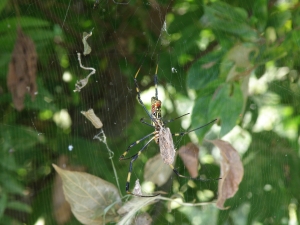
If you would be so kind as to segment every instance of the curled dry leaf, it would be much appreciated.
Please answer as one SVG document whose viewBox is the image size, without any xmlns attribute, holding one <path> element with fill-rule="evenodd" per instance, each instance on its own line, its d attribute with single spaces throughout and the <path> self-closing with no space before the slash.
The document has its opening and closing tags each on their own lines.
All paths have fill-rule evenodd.
<svg viewBox="0 0 300 225">
<path fill-rule="evenodd" d="M 96 73 L 96 70 L 94 68 L 90 67 L 86 67 L 82 65 L 81 58 L 81 54 L 79 53 L 77 53 L 79 64 L 81 68 L 85 70 L 89 70 L 91 71 L 87 77 L 76 82 L 75 86 L 75 90 L 72 91 L 76 92 L 80 92 L 82 88 L 86 86 L 90 77 L 91 76 Z"/>
<path fill-rule="evenodd" d="M 219 148 L 222 156 L 221 163 L 221 178 L 223 178 L 219 181 L 218 190 L 218 198 L 216 203 L 217 207 L 221 209 L 225 209 L 224 204 L 227 199 L 233 197 L 238 190 L 239 185 L 243 178 L 244 170 L 240 157 L 237 151 L 233 147 L 232 145 L 227 142 L 222 140 L 217 139 L 209 141 Z"/>
<path fill-rule="evenodd" d="M 144 178 L 146 181 L 150 181 L 154 183 L 159 186 L 161 186 L 167 182 L 173 171 L 170 167 L 170 166 L 164 163 L 162 159 L 160 154 L 157 154 L 157 155 L 153 157 L 148 160 L 145 166 Z"/>
<path fill-rule="evenodd" d="M 68 222 L 70 220 L 71 216 L 71 209 L 70 205 L 66 200 L 63 191 L 62 180 L 58 174 L 56 174 L 54 180 L 53 190 L 52 195 L 53 208 L 54 214 L 55 219 L 58 224 L 64 224 Z M 83 171 L 86 170 L 82 167 L 78 167 L 68 166 L 68 160 L 67 156 L 63 155 L 59 157 L 58 162 L 59 167 L 62 167 L 72 171 Z"/>
<path fill-rule="evenodd" d="M 194 178 L 198 176 L 198 171 L 199 161 L 198 159 L 199 149 L 196 145 L 192 143 L 188 143 L 186 146 L 182 146 L 178 151 L 178 153 L 182 160 L 185 166 L 188 170 L 191 177 Z"/>
<path fill-rule="evenodd" d="M 86 77 L 86 78 L 79 80 L 77 80 L 75 86 L 75 90 L 72 91 L 76 92 L 80 92 L 82 88 L 86 86 L 88 82 L 89 76 Z"/>
<path fill-rule="evenodd" d="M 114 222 L 118 221 L 119 217 L 116 212 L 120 205 L 121 199 L 117 188 L 112 184 L 102 179 L 92 175 L 82 172 L 75 172 L 64 170 L 53 164 L 53 166 L 57 172 L 61 176 L 63 183 L 63 188 L 66 200 L 68 201 L 71 207 L 72 212 L 77 219 L 82 223 L 88 225 L 95 225 L 104 224 L 110 222 Z M 109 208 L 108 212 L 106 210 Z"/>
<path fill-rule="evenodd" d="M 85 112 L 86 111 L 81 111 L 82 114 L 93 124 L 96 129 L 99 129 L 103 127 L 103 124 L 99 118 L 99 117 L 96 116 L 93 110 L 94 109 L 89 109 L 89 110 Z"/>
<path fill-rule="evenodd" d="M 92 49 L 91 48 L 87 42 L 87 40 L 92 34 L 92 30 L 90 33 L 84 32 L 83 33 L 83 37 L 82 41 L 84 46 L 84 50 L 83 55 L 87 55 L 90 54 Z"/>
<path fill-rule="evenodd" d="M 20 27 L 18 29 L 18 34 L 12 55 L 12 57 L 9 65 L 9 69 L 7 77 L 7 82 L 8 88 L 12 94 L 13 100 L 14 105 L 17 110 L 20 111 L 24 108 L 24 101 L 26 93 L 30 94 L 33 100 L 37 91 L 36 77 L 37 63 L 37 55 L 34 43 L 29 37 L 25 35 Z"/>
</svg>

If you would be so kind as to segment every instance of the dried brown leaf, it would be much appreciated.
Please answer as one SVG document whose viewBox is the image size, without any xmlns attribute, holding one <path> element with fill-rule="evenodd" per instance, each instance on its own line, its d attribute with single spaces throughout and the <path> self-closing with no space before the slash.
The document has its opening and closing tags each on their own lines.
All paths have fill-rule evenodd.
<svg viewBox="0 0 300 225">
<path fill-rule="evenodd" d="M 159 186 L 161 186 L 167 182 L 173 171 L 170 167 L 170 166 L 164 163 L 162 159 L 160 154 L 157 154 L 157 155 L 153 157 L 148 160 L 145 166 L 144 178 L 146 181 L 150 181 L 154 183 Z"/>
<path fill-rule="evenodd" d="M 185 166 L 188 170 L 191 177 L 193 178 L 198 177 L 198 171 L 199 161 L 198 159 L 199 149 L 196 145 L 192 143 L 188 143 L 186 146 L 182 146 L 178 151 L 178 153 L 182 160 Z"/>
<path fill-rule="evenodd" d="M 103 124 L 99 118 L 99 117 L 96 116 L 93 109 L 89 109 L 89 110 L 85 112 L 86 111 L 81 111 L 82 114 L 93 124 L 96 129 L 99 129 L 103 127 Z"/>
<path fill-rule="evenodd" d="M 53 190 L 52 195 L 53 208 L 54 214 L 55 219 L 58 224 L 64 224 L 68 222 L 70 220 L 71 216 L 71 209 L 70 205 L 66 200 L 63 191 L 62 180 L 58 174 L 56 174 L 54 180 Z M 82 167 L 78 167 L 68 166 L 68 160 L 67 156 L 63 155 L 59 157 L 58 161 L 58 165 L 63 168 L 73 171 L 83 171 L 86 170 Z"/>
<path fill-rule="evenodd" d="M 218 198 L 216 203 L 217 207 L 221 209 L 225 209 L 224 204 L 227 199 L 233 197 L 238 190 L 239 185 L 242 180 L 244 173 L 244 169 L 238 152 L 234 149 L 232 145 L 227 142 L 222 140 L 217 139 L 209 141 L 219 148 L 222 156 L 221 163 L 221 178 L 223 178 L 219 181 L 218 190 Z"/>
<path fill-rule="evenodd" d="M 87 40 L 92 34 L 92 30 L 90 33 L 84 32 L 83 31 L 83 36 L 82 41 L 84 46 L 84 50 L 83 55 L 87 55 L 90 54 L 92 49 L 91 48 L 87 42 Z"/>
<path fill-rule="evenodd" d="M 66 199 L 69 203 L 71 207 L 72 212 L 77 219 L 82 223 L 87 225 L 95 225 L 104 224 L 110 222 L 115 222 L 119 219 L 118 215 L 116 211 L 119 207 L 121 200 L 118 190 L 114 185 L 98 177 L 82 172 L 75 172 L 64 170 L 53 164 L 53 166 L 57 172 L 61 176 L 63 183 L 63 188 Z"/>
<path fill-rule="evenodd" d="M 24 108 L 24 104 L 25 94 L 28 93 L 30 94 L 33 100 L 37 91 L 36 77 L 37 63 L 37 55 L 34 43 L 31 38 L 25 35 L 20 27 L 18 29 L 18 34 L 12 55 L 12 57 L 9 65 L 9 69 L 7 77 L 7 84 L 8 88 L 12 94 L 13 100 L 14 105 L 17 110 L 20 111 Z"/>
</svg>

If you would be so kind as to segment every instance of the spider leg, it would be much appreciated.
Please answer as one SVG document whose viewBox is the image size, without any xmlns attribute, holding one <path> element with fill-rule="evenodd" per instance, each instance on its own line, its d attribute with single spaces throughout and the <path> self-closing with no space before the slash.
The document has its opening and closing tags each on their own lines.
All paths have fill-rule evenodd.
<svg viewBox="0 0 300 225">
<path fill-rule="evenodd" d="M 156 71 L 154 77 L 155 91 L 155 96 L 157 100 L 158 98 L 158 88 L 157 90 L 158 86 L 158 78 L 157 74 L 158 70 L 158 62 L 156 66 Z"/>
<path fill-rule="evenodd" d="M 174 121 L 180 118 L 190 114 L 191 113 L 187 113 L 185 114 L 180 116 L 166 121 L 164 121 L 164 124 L 166 124 Z"/>
<path fill-rule="evenodd" d="M 145 123 L 145 118 L 141 118 L 140 121 L 142 123 L 152 127 L 155 128 L 155 126 L 146 122 Z"/>
<path fill-rule="evenodd" d="M 142 149 L 137 152 L 139 153 L 137 153 L 131 157 L 130 157 L 131 159 L 129 167 L 129 170 L 127 178 L 126 187 L 126 192 L 129 194 L 135 195 L 141 197 L 154 197 L 158 195 L 143 196 L 145 195 L 137 195 L 129 191 L 130 185 L 131 174 L 132 172 L 133 163 L 139 156 L 145 148 L 149 145 L 152 140 L 154 140 L 155 137 L 152 137 L 142 148 Z"/>
<path fill-rule="evenodd" d="M 179 177 L 193 180 L 197 180 L 205 182 L 207 181 L 218 180 L 223 178 L 206 179 L 196 178 L 189 177 L 182 175 L 176 170 L 172 164 L 169 164 L 169 165 L 175 174 Z M 191 132 L 197 130 L 206 126 L 216 121 L 217 119 L 214 120 L 204 125 L 189 131 L 177 133 L 171 134 L 174 136 L 182 136 Z"/>
<path fill-rule="evenodd" d="M 216 180 L 223 179 L 221 178 L 208 179 L 196 178 L 188 177 L 180 174 L 174 167 L 172 164 L 169 164 L 169 165 L 175 174 L 179 177 L 193 180 L 198 180 L 204 182 Z"/>
<path fill-rule="evenodd" d="M 140 71 L 141 67 L 140 67 L 137 72 L 134 78 L 134 80 L 136 87 L 136 91 L 138 96 L 138 100 L 139 102 L 142 106 L 144 110 L 153 122 L 155 122 L 155 120 L 150 113 L 146 108 L 142 100 L 141 99 L 139 86 L 136 78 L 138 75 Z"/>
<path fill-rule="evenodd" d="M 204 125 L 199 127 L 192 130 L 186 131 L 187 132 L 174 133 L 171 135 L 176 136 L 182 136 L 191 132 L 195 131 L 204 127 L 216 121 L 218 119 L 214 119 L 214 120 Z"/>
<path fill-rule="evenodd" d="M 156 132 L 153 132 L 136 141 L 130 145 L 129 145 L 127 149 L 119 158 L 119 160 L 124 160 L 132 158 L 133 157 L 125 158 L 125 157 L 131 148 L 136 145 L 140 143 L 140 141 L 141 141 L 152 135 L 154 135 L 158 132 L 154 131 Z"/>
</svg>

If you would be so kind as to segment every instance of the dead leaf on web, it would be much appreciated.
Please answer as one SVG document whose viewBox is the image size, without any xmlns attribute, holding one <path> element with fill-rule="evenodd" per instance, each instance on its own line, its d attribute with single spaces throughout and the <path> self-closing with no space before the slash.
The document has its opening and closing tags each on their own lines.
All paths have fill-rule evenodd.
<svg viewBox="0 0 300 225">
<path fill-rule="evenodd" d="M 139 215 L 135 218 L 135 223 L 133 224 L 138 225 L 151 225 L 153 221 L 151 217 L 148 213 L 144 212 L 146 213 L 143 213 Z"/>
<path fill-rule="evenodd" d="M 170 166 L 164 163 L 160 154 L 157 154 L 157 155 L 153 157 L 148 160 L 145 166 L 144 173 L 144 178 L 146 181 L 150 181 L 160 187 L 161 186 L 167 182 L 171 175 L 173 171 L 170 167 Z"/>
<path fill-rule="evenodd" d="M 32 100 L 33 100 L 37 91 L 36 77 L 37 63 L 37 56 L 36 49 L 34 43 L 31 38 L 25 35 L 20 27 L 18 27 L 18 34 L 17 38 L 12 55 L 12 57 L 9 65 L 9 69 L 7 77 L 7 84 L 8 88 L 12 94 L 13 100 L 14 105 L 17 110 L 20 111 L 24 108 L 24 101 L 26 93 L 30 93 Z"/>
<path fill-rule="evenodd" d="M 220 177 L 223 179 L 219 180 L 218 191 L 218 197 L 216 205 L 219 209 L 225 209 L 224 204 L 227 199 L 233 197 L 238 190 L 239 185 L 242 180 L 244 173 L 244 169 L 238 152 L 234 149 L 232 145 L 227 142 L 222 140 L 217 139 L 215 140 L 206 140 L 212 143 L 219 148 L 222 156 L 221 163 L 221 172 Z"/>
<path fill-rule="evenodd" d="M 93 124 L 96 129 L 99 129 L 103 127 L 103 124 L 99 118 L 99 117 L 96 116 L 93 109 L 89 109 L 88 111 L 81 111 L 82 114 Z"/>
<path fill-rule="evenodd" d="M 135 183 L 134 189 L 133 189 L 132 193 L 135 195 L 141 195 L 139 196 L 143 195 L 141 186 L 139 182 L 139 179 L 137 179 Z"/>
<path fill-rule="evenodd" d="M 54 180 L 52 195 L 53 208 L 54 214 L 55 219 L 58 224 L 64 224 L 68 222 L 71 218 L 71 209 L 70 205 L 66 200 L 63 191 L 62 180 L 58 174 L 56 174 Z M 67 156 L 63 155 L 61 155 L 58 160 L 58 165 L 63 168 L 65 168 L 72 171 L 82 171 L 86 170 L 82 167 L 78 167 L 70 166 L 68 164 L 68 160 Z"/>
<path fill-rule="evenodd" d="M 76 82 L 75 86 L 75 90 L 72 91 L 76 92 L 80 92 L 82 88 L 86 86 L 88 82 L 90 76 L 96 73 L 96 70 L 94 68 L 90 67 L 86 67 L 82 65 L 81 58 L 81 54 L 79 53 L 77 53 L 79 64 L 81 68 L 85 70 L 89 70 L 91 71 L 88 76 L 85 76 L 87 77 Z"/>
<path fill-rule="evenodd" d="M 198 159 L 199 149 L 196 145 L 192 143 L 188 143 L 186 146 L 182 146 L 178 151 L 178 153 L 183 162 L 185 166 L 188 170 L 191 177 L 193 178 L 198 177 L 198 171 L 199 161 Z"/>
<path fill-rule="evenodd" d="M 84 47 L 83 55 L 87 55 L 90 54 L 92 49 L 91 48 L 87 42 L 87 40 L 92 34 L 92 30 L 90 33 L 84 32 L 83 33 L 83 38 L 82 40 Z"/>
<path fill-rule="evenodd" d="M 53 166 L 58 174 L 61 176 L 63 183 L 63 188 L 66 199 L 69 203 L 71 207 L 72 212 L 77 219 L 82 223 L 88 225 L 94 225 L 105 224 L 111 222 L 115 222 L 119 220 L 119 216 L 116 212 L 120 206 L 121 200 L 118 190 L 114 185 L 98 177 L 82 172 L 76 172 L 64 170 L 53 164 Z"/>
</svg>

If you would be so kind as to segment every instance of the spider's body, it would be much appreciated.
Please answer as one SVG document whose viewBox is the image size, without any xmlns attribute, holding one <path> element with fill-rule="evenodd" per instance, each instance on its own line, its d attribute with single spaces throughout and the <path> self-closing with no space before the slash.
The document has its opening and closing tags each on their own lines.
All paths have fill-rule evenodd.
<svg viewBox="0 0 300 225">
<path fill-rule="evenodd" d="M 155 136 L 155 140 L 154 138 L 156 144 L 159 144 L 159 131 L 163 128 L 165 127 L 164 123 L 161 118 L 161 101 L 156 98 L 157 97 L 152 97 L 151 100 L 151 114 L 153 118 L 152 125 L 157 133 Z"/>
<path fill-rule="evenodd" d="M 176 118 L 166 121 L 162 121 L 161 108 L 161 102 L 158 98 L 157 79 L 158 63 L 156 67 L 156 72 L 154 76 L 155 90 L 155 97 L 151 97 L 151 113 L 147 110 L 142 100 L 141 99 L 139 86 L 136 77 L 138 76 L 141 66 L 138 70 L 134 78 L 134 82 L 135 82 L 138 100 L 141 105 L 151 120 L 151 124 L 144 121 L 144 117 L 140 121 L 145 124 L 154 128 L 154 132 L 151 133 L 140 139 L 128 146 L 127 150 L 120 156 L 119 160 L 131 159 L 126 185 L 126 191 L 127 193 L 142 197 L 152 197 L 154 196 L 146 196 L 130 192 L 129 189 L 132 167 L 133 163 L 151 142 L 154 140 L 159 146 L 162 159 L 165 164 L 169 165 L 176 175 L 180 177 L 196 180 L 207 181 L 200 178 L 195 178 L 187 177 L 182 175 L 175 169 L 173 165 L 175 157 L 175 150 L 172 136 L 182 136 L 191 132 L 199 129 L 215 121 L 215 119 L 209 123 L 195 129 L 189 131 L 177 133 L 172 134 L 169 128 L 164 125 L 190 113 L 188 113 Z M 150 136 L 152 136 L 148 142 L 135 154 L 130 157 L 125 158 L 125 157 L 131 148 Z"/>
<path fill-rule="evenodd" d="M 161 156 L 163 160 L 163 162 L 169 165 L 173 164 L 175 156 L 175 150 L 173 142 L 172 135 L 169 128 L 165 126 L 163 121 L 161 117 L 161 101 L 156 98 L 157 97 L 152 97 L 151 100 L 151 113 L 154 119 L 151 124 L 154 126 L 156 132 L 154 138 L 156 144 L 159 144 Z"/>
</svg>

